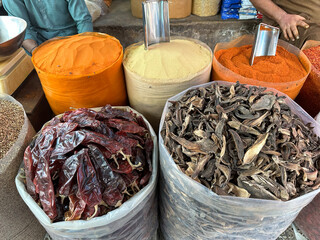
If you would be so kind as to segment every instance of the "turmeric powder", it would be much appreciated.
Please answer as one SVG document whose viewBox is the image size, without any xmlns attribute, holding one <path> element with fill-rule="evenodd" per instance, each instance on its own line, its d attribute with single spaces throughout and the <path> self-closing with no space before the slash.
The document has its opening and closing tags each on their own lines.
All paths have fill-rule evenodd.
<svg viewBox="0 0 320 240">
<path fill-rule="evenodd" d="M 103 70 L 110 66 L 118 60 L 122 54 L 122 48 L 118 40 L 116 40 L 112 37 L 101 37 L 93 35 L 92 36 L 84 35 L 77 35 L 69 38 L 50 41 L 42 45 L 34 52 L 33 59 L 35 66 L 44 72 L 59 75 L 91 75 Z"/>
<path fill-rule="evenodd" d="M 59 114 L 69 110 L 84 107 L 89 108 L 102 106 L 107 104 L 116 105 L 127 105 L 127 98 L 122 66 L 123 53 L 123 49 L 119 41 L 115 38 L 106 34 L 98 33 L 83 33 L 77 35 L 59 38 L 45 42 L 36 49 L 33 54 L 32 59 L 34 65 L 41 82 L 46 97 L 54 113 Z"/>
<path fill-rule="evenodd" d="M 230 49 L 222 49 L 216 52 L 215 56 L 219 63 L 233 72 L 238 74 L 244 77 L 254 79 L 259 81 L 268 82 L 280 83 L 281 82 L 290 82 L 297 81 L 305 77 L 307 73 L 303 66 L 300 62 L 297 56 L 289 52 L 279 45 L 277 48 L 276 56 L 268 56 L 256 57 L 254 63 L 251 67 L 249 61 L 251 55 L 252 45 L 245 45 L 245 46 L 229 48 Z"/>
</svg>

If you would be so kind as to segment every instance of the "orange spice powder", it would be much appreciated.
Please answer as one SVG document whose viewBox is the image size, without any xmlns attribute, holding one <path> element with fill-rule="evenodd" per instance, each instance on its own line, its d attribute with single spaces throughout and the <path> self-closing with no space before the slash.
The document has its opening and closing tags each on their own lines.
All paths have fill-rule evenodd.
<svg viewBox="0 0 320 240">
<path fill-rule="evenodd" d="M 58 75 L 91 75 L 103 70 L 115 63 L 122 53 L 122 47 L 119 42 L 119 41 L 110 36 L 108 37 L 91 36 L 83 35 L 76 35 L 74 36 L 60 39 L 47 42 L 40 46 L 35 52 L 33 56 L 33 60 L 36 67 L 47 73 L 52 73 Z"/>
<path fill-rule="evenodd" d="M 223 66 L 236 73 L 244 77 L 254 79 L 265 82 L 273 82 L 275 83 L 296 81 L 306 76 L 307 72 L 306 71 L 300 62 L 297 56 L 289 52 L 279 45 L 277 48 L 276 56 L 271 56 L 255 57 L 255 61 L 252 67 L 249 62 L 251 54 L 252 49 L 252 45 L 246 45 L 241 47 L 235 47 L 227 49 L 220 50 L 215 53 L 216 58 Z"/>
</svg>

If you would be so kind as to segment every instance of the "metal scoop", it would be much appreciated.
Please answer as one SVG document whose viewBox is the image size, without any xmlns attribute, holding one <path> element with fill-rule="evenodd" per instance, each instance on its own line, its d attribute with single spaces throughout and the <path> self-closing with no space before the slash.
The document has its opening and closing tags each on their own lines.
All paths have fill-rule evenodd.
<svg viewBox="0 0 320 240">
<path fill-rule="evenodd" d="M 143 19 L 144 33 L 144 39 L 145 49 L 147 49 L 150 45 L 162 42 L 170 42 L 170 31 L 169 14 L 169 10 L 168 1 L 164 0 L 159 1 L 155 0 L 147 0 L 146 2 L 142 2 Z"/>
<path fill-rule="evenodd" d="M 279 28 L 262 23 L 260 23 L 257 30 L 255 37 L 255 41 L 253 45 L 252 51 L 250 59 L 250 65 L 253 65 L 254 61 L 254 58 L 260 56 L 275 56 L 276 54 L 278 40 L 280 31 Z"/>
</svg>

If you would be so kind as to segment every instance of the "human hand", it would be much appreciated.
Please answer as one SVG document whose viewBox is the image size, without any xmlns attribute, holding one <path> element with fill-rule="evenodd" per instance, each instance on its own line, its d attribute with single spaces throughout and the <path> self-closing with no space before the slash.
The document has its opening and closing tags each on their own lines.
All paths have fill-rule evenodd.
<svg viewBox="0 0 320 240">
<path fill-rule="evenodd" d="M 304 21 L 307 20 L 303 17 L 299 15 L 283 13 L 278 22 L 281 29 L 282 29 L 285 39 L 289 40 L 290 38 L 293 42 L 295 39 L 299 39 L 299 35 L 298 31 L 297 26 L 301 26 L 302 27 L 307 28 L 310 26 Z"/>
</svg>

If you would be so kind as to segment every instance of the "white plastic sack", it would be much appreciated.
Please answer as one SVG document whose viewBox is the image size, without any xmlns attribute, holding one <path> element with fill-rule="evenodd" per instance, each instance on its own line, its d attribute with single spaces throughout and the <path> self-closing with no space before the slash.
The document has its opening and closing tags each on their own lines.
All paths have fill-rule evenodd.
<svg viewBox="0 0 320 240">
<path fill-rule="evenodd" d="M 320 189 L 291 200 L 285 202 L 279 201 L 244 198 L 228 196 L 220 196 L 204 186 L 190 178 L 179 170 L 165 147 L 160 133 L 164 123 L 165 116 L 171 103 L 168 101 L 175 101 L 181 98 L 188 90 L 200 87 L 206 87 L 212 84 L 231 85 L 232 83 L 217 81 L 192 87 L 169 99 L 166 104 L 161 118 L 159 134 L 160 168 L 160 227 L 165 240 L 172 239 L 197 239 L 201 240 L 210 239 L 275 239 L 290 226 L 302 208 L 311 202 L 315 196 L 319 193 Z M 320 125 L 299 106 L 291 99 L 287 97 L 286 102 L 290 107 L 294 113 L 298 115 L 304 122 L 310 122 L 313 127 L 316 134 L 320 137 Z M 267 89 L 275 92 L 279 95 L 285 95 L 274 89 Z"/>
<path fill-rule="evenodd" d="M 117 108 L 135 112 L 138 116 L 142 116 L 147 125 L 152 137 L 154 145 L 153 151 L 152 162 L 153 166 L 152 175 L 147 185 L 131 198 L 116 209 L 103 216 L 100 216 L 87 221 L 85 220 L 68 221 L 52 223 L 49 218 L 42 209 L 32 198 L 27 192 L 20 174 L 17 175 L 15 181 L 19 194 L 42 225 L 53 239 L 99 239 L 118 240 L 122 239 L 139 240 L 150 239 L 155 236 L 158 229 L 156 191 L 158 164 L 158 155 L 157 138 L 154 131 L 151 126 L 143 116 L 129 107 L 115 107 Z"/>
</svg>

